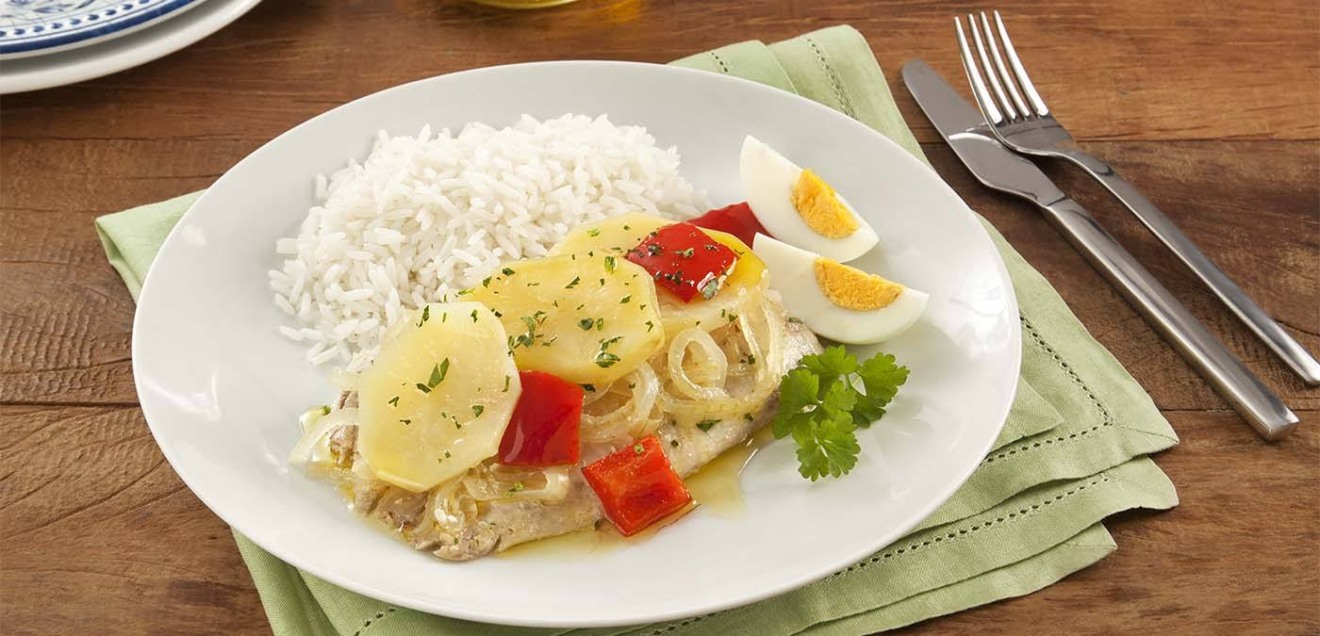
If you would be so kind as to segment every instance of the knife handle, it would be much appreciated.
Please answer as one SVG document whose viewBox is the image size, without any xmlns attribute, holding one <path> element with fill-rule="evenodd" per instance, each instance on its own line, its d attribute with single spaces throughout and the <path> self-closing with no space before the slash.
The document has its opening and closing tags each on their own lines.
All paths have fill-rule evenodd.
<svg viewBox="0 0 1320 636">
<path fill-rule="evenodd" d="M 1069 198 L 1041 205 L 1051 219 L 1074 245 L 1118 290 L 1253 427 L 1266 440 L 1276 441 L 1287 435 L 1299 422 L 1295 414 L 1248 369 L 1110 235 L 1106 232 L 1082 206 Z"/>
<path fill-rule="evenodd" d="M 1084 169 L 1130 209 L 1139 220 L 1196 275 L 1225 305 L 1310 386 L 1320 386 L 1320 363 L 1257 304 L 1232 280 L 1220 269 L 1166 216 L 1133 185 L 1118 175 L 1108 163 L 1081 150 L 1071 150 L 1060 155 Z"/>
</svg>

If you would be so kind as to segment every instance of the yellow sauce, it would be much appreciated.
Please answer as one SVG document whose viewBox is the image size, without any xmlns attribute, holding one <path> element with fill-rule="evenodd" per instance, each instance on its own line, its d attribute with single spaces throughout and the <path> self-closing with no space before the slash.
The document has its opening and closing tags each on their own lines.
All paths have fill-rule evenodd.
<svg viewBox="0 0 1320 636">
<path fill-rule="evenodd" d="M 739 516 L 746 511 L 740 481 L 740 474 L 757 451 L 774 439 L 770 427 L 766 426 L 741 443 L 727 450 L 685 480 L 685 484 L 698 505 L 719 516 L 729 518 Z"/>
</svg>

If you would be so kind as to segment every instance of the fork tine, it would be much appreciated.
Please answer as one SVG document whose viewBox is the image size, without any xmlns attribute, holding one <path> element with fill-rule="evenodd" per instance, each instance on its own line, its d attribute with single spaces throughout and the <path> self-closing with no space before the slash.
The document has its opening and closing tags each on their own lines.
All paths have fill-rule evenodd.
<svg viewBox="0 0 1320 636">
<path fill-rule="evenodd" d="M 1020 60 L 1016 52 L 999 12 L 995 10 L 994 15 L 996 24 L 1007 55 L 1016 77 L 1024 92 L 1034 107 L 1036 114 L 1043 117 L 1049 114 L 1049 110 L 1036 90 Z"/>
<path fill-rule="evenodd" d="M 961 18 L 955 16 L 955 24 L 961 57 L 966 72 L 973 91 L 974 98 L 980 107 L 983 114 L 991 125 L 998 125 L 1004 122 L 1004 118 L 987 89 L 971 52 L 962 27 Z"/>
<path fill-rule="evenodd" d="M 972 14 L 968 14 L 967 19 L 984 74 L 990 81 L 990 85 L 1004 113 L 1009 120 L 1016 120 L 1018 116 L 1013 104 L 1006 96 L 999 77 L 992 66 L 982 39 L 981 30 L 978 26 L 975 18 Z M 986 26 L 986 37 L 993 43 L 993 35 Z M 1026 108 L 1021 108 L 1024 118 L 1027 114 Z"/>
<path fill-rule="evenodd" d="M 985 12 L 980 12 L 980 18 L 998 74 L 1003 78 L 1003 82 L 1011 96 L 1013 102 L 1024 117 L 1030 116 L 1030 112 L 1004 62 L 995 36 Z M 989 63 L 986 61 L 987 73 L 989 73 Z"/>
</svg>

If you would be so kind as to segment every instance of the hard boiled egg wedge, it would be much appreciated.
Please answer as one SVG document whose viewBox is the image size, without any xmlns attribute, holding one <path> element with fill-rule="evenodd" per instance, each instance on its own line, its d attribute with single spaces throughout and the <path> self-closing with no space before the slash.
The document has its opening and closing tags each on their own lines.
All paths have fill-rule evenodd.
<svg viewBox="0 0 1320 636">
<path fill-rule="evenodd" d="M 740 176 L 749 206 L 759 222 L 770 234 L 794 246 L 821 254 L 840 262 L 850 261 L 869 251 L 878 241 L 876 233 L 828 184 L 812 171 L 802 169 L 769 146 L 749 135 L 744 139 L 740 159 Z"/>
<path fill-rule="evenodd" d="M 770 286 L 781 294 L 788 314 L 802 321 L 807 327 L 820 336 L 845 344 L 871 344 L 894 338 L 915 323 L 926 307 L 929 295 L 760 234 L 755 239 L 753 250 L 766 264 Z"/>
</svg>

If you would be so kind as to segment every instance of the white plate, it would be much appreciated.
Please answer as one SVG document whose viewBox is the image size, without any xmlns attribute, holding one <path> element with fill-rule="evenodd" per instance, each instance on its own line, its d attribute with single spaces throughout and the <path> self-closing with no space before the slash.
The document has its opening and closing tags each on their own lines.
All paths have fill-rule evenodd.
<svg viewBox="0 0 1320 636">
<path fill-rule="evenodd" d="M 540 626 L 620 625 L 691 616 L 756 601 L 812 582 L 863 558 L 904 534 L 950 496 L 985 456 L 1005 420 L 1019 376 L 1020 336 L 1015 300 L 1004 265 L 972 212 L 932 170 L 865 126 L 819 104 L 754 83 L 704 72 L 635 63 L 557 62 L 482 69 L 419 81 L 366 97 L 308 121 L 261 148 L 224 175 L 191 209 L 165 243 L 145 284 L 134 326 L 133 359 L 140 401 L 159 445 L 180 476 L 216 514 L 279 558 L 340 586 L 395 604 L 443 615 L 488 622 Z M 426 124 L 455 129 L 472 120 L 505 126 L 525 112 L 544 118 L 568 112 L 609 115 L 616 124 L 645 124 L 662 145 L 678 145 L 685 175 L 720 203 L 742 200 L 736 172 L 742 137 L 750 132 L 831 181 L 868 219 L 883 239 L 862 265 L 930 293 L 930 309 L 914 329 L 884 346 L 912 369 L 910 379 L 883 422 L 862 433 L 863 458 L 850 476 L 812 484 L 798 476 L 791 442 L 773 443 L 754 458 L 742 479 L 746 512 L 732 519 L 701 508 L 645 542 L 607 553 L 484 559 L 459 565 L 439 561 L 354 518 L 327 484 L 311 480 L 285 466 L 285 456 L 298 437 L 297 416 L 304 409 L 334 397 L 324 377 L 308 368 L 300 347 L 277 336 L 284 316 L 272 303 L 265 271 L 278 265 L 273 242 L 295 232 L 312 200 L 313 179 L 367 153 L 376 130 L 413 135 Z"/>
<path fill-rule="evenodd" d="M 207 0 L 190 4 L 186 10 L 165 20 L 150 23 L 139 30 L 121 33 L 118 37 L 67 50 L 51 51 L 38 56 L 4 60 L 0 67 L 0 94 L 26 92 L 70 84 L 111 74 L 149 62 L 188 46 L 223 28 L 256 6 L 260 0 Z"/>
</svg>

